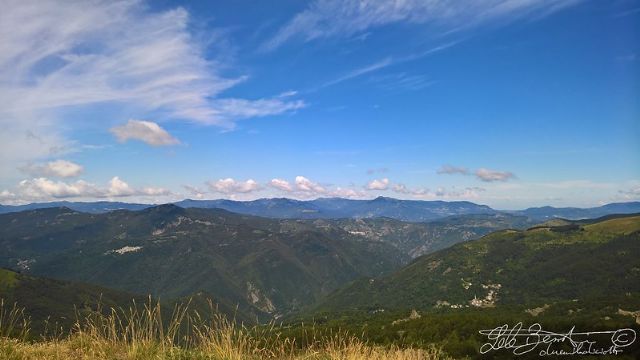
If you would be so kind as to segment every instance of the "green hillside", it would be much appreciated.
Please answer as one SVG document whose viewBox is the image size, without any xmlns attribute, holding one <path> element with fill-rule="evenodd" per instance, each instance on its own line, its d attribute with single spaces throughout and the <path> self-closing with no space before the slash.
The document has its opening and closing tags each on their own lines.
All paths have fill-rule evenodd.
<svg viewBox="0 0 640 360">
<path fill-rule="evenodd" d="M 171 205 L 163 205 L 139 211 L 116 211 L 104 214 L 84 214 L 65 208 L 55 208 L 0 215 L 0 261 L 2 265 L 17 268 L 29 273 L 62 279 L 87 282 L 140 294 L 151 294 L 166 299 L 187 296 L 201 291 L 212 295 L 231 306 L 239 305 L 241 312 L 267 318 L 276 317 L 312 303 L 341 286 L 362 276 L 377 276 L 396 269 L 410 258 L 391 244 L 355 236 L 337 227 L 328 233 L 309 222 L 293 220 L 276 220 L 236 214 L 216 209 L 186 209 Z"/>
<path fill-rule="evenodd" d="M 31 276 L 19 273 L 6 269 L 0 269 L 0 298 L 4 303 L 5 308 L 12 307 L 14 303 L 20 308 L 24 308 L 25 314 L 32 319 L 31 329 L 37 334 L 41 332 L 45 326 L 43 320 L 48 319 L 51 325 L 57 324 L 63 328 L 67 328 L 75 322 L 76 317 L 95 310 L 99 304 L 106 308 L 113 307 L 127 307 L 131 305 L 133 300 L 144 302 L 144 297 L 102 287 L 83 283 L 63 281 Z"/>
<path fill-rule="evenodd" d="M 525 231 L 511 230 L 498 231 L 475 241 L 466 242 L 419 258 L 400 270 L 387 276 L 362 280 L 336 292 L 317 308 L 323 311 L 335 311 L 349 309 L 416 309 L 484 307 L 520 304 L 535 306 L 556 301 L 626 295 L 637 297 L 640 291 L 640 215 L 615 218 L 608 218 L 595 222 L 573 222 L 569 224 L 538 226 Z"/>
</svg>

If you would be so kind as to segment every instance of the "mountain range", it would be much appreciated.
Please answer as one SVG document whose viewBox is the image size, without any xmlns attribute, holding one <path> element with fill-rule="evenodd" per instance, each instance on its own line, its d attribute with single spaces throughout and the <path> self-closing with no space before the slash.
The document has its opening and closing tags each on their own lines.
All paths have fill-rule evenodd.
<svg viewBox="0 0 640 360">
<path fill-rule="evenodd" d="M 330 334 L 346 330 L 381 345 L 406 344 L 416 347 L 438 342 L 452 357 L 479 356 L 477 350 L 484 339 L 477 332 L 503 323 L 538 322 L 554 331 L 565 331 L 576 325 L 581 329 L 640 329 L 640 214 L 610 214 L 600 218 L 575 220 L 516 212 L 486 212 L 450 215 L 416 223 L 387 217 L 304 218 L 300 219 L 261 217 L 214 208 L 183 207 L 167 204 L 140 209 L 90 213 L 63 207 L 44 208 L 0 214 L 0 268 L 0 296 L 7 305 L 16 302 L 31 318 L 35 333 L 46 329 L 46 319 L 68 328 L 76 317 L 94 313 L 99 302 L 105 307 L 127 308 L 147 301 L 149 295 L 170 310 L 177 303 L 190 302 L 197 312 L 206 315 L 208 302 L 212 300 L 219 312 L 247 324 L 277 320 L 285 324 L 279 331 L 303 341 L 308 331 Z M 607 206 L 597 211 L 633 210 L 633 204 Z M 637 347 L 629 350 L 631 358 L 640 351 Z M 510 358 L 507 351 L 495 358 Z"/>
<path fill-rule="evenodd" d="M 395 269 L 408 261 L 410 256 L 388 242 L 370 240 L 337 227 L 326 228 L 305 220 L 280 220 L 237 214 L 218 209 L 187 209 L 168 204 L 137 211 L 119 210 L 101 214 L 82 213 L 66 208 L 48 208 L 0 215 L 0 264 L 31 274 L 69 280 L 86 282 L 129 292 L 171 298 L 188 296 L 202 291 L 213 294 L 221 301 L 233 305 L 238 304 L 240 311 L 254 317 L 277 317 L 309 304 L 350 281 L 363 276 L 377 276 Z"/>
<path fill-rule="evenodd" d="M 549 206 L 510 211 L 495 210 L 487 206 L 465 201 L 434 201 L 402 200 L 385 197 L 379 197 L 371 200 L 357 200 L 338 198 L 320 198 L 313 200 L 297 200 L 285 198 L 259 199 L 250 201 L 220 200 L 182 200 L 173 204 L 185 208 L 216 208 L 242 214 L 273 218 L 300 219 L 365 218 L 386 217 L 402 221 L 419 222 L 429 221 L 456 215 L 508 213 L 527 217 L 538 223 L 552 218 L 579 219 L 594 218 L 612 214 L 640 213 L 640 202 L 613 203 L 593 208 L 576 208 L 572 207 L 558 208 Z M 92 213 L 102 213 L 117 210 L 141 210 L 156 205 L 105 201 L 93 202 L 73 202 L 61 201 L 59 202 L 35 203 L 23 205 L 0 205 L 0 213 L 5 213 L 53 207 L 67 207 L 76 211 Z"/>
<path fill-rule="evenodd" d="M 135 211 L 117 210 L 105 213 L 84 213 L 64 207 L 40 209 L 0 214 L 0 265 L 29 274 L 90 283 L 127 292 L 171 298 L 185 297 L 202 292 L 212 295 L 218 303 L 230 308 L 237 305 L 244 318 L 270 318 L 292 313 L 315 303 L 334 290 L 351 281 L 364 276 L 376 276 L 396 270 L 415 257 L 445 248 L 458 242 L 471 240 L 498 229 L 530 227 L 531 223 L 526 217 L 502 213 L 458 215 L 422 223 L 405 222 L 389 218 L 331 219 L 273 219 L 233 213 L 219 209 L 184 208 L 168 204 Z"/>
</svg>

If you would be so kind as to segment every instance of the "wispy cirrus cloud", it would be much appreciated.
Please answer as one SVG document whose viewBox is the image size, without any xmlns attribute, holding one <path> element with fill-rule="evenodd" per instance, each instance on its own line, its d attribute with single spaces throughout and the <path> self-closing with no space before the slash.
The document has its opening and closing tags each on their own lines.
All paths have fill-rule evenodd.
<svg viewBox="0 0 640 360">
<path fill-rule="evenodd" d="M 577 4 L 581 0 L 532 0 L 524 1 L 502 0 L 479 0 L 471 2 L 442 0 L 427 1 L 419 0 L 396 1 L 392 0 L 369 1 L 349 0 L 315 0 L 284 25 L 272 36 L 262 44 L 262 49 L 267 51 L 276 49 L 291 40 L 296 39 L 306 42 L 319 39 L 337 37 L 352 37 L 386 25 L 397 23 L 406 23 L 428 25 L 443 32 L 461 28 L 468 28 L 494 22 L 508 22 L 531 16 L 545 16 L 567 7 Z"/>
<path fill-rule="evenodd" d="M 341 76 L 327 82 L 320 87 L 326 87 L 334 85 L 357 77 L 379 70 L 393 64 L 394 63 L 393 58 L 389 57 L 384 59 L 368 65 L 353 70 Z"/>
<path fill-rule="evenodd" d="M 248 79 L 246 75 L 228 76 L 224 74 L 235 64 L 207 56 L 207 45 L 190 33 L 190 14 L 182 7 L 161 11 L 151 11 L 142 0 L 95 1 L 9 0 L 4 2 L 0 14 L 0 100 L 0 125 L 3 129 L 0 140 L 13 156 L 0 156 L 0 169 L 15 168 L 11 163 L 52 156 L 52 150 L 70 145 L 61 126 L 66 120 L 62 113 L 71 109 L 100 105 L 101 109 L 111 105 L 133 117 L 144 117 L 151 111 L 158 120 L 181 120 L 230 128 L 241 119 L 279 114 L 305 107 L 305 102 L 288 97 L 275 96 L 253 99 L 222 96 L 223 92 Z M 29 139 L 25 134 L 35 134 Z"/>
<path fill-rule="evenodd" d="M 1 96 L 10 105 L 9 112 L 27 109 L 47 109 L 112 101 L 132 104 L 147 110 L 163 109 L 168 116 L 210 124 L 229 126 L 237 118 L 269 115 L 302 106 L 300 102 L 289 104 L 277 96 L 256 100 L 220 97 L 222 92 L 246 80 L 246 75 L 233 78 L 222 75 L 222 69 L 232 64 L 220 64 L 206 57 L 204 44 L 199 43 L 189 32 L 189 13 L 182 8 L 159 12 L 149 12 L 142 2 L 135 0 L 113 1 L 70 1 L 64 2 L 48 0 L 34 2 L 28 1 L 12 1 L 4 6 L 0 19 L 3 49 L 0 55 Z M 243 106 L 251 109 L 246 112 L 242 111 Z"/>
<path fill-rule="evenodd" d="M 425 75 L 411 75 L 401 71 L 400 73 L 384 74 L 371 77 L 370 82 L 378 86 L 379 88 L 391 91 L 393 90 L 410 91 L 417 91 L 428 87 L 435 83 L 435 82 Z"/>
<path fill-rule="evenodd" d="M 322 88 L 335 85 L 367 74 L 375 72 L 393 65 L 415 60 L 434 54 L 449 48 L 457 44 L 459 42 L 455 41 L 437 46 L 424 51 L 413 54 L 407 56 L 393 57 L 390 56 L 376 62 L 352 70 L 343 75 L 322 84 L 317 88 Z M 428 85 L 427 81 L 423 78 L 417 77 L 409 77 L 405 74 L 396 74 L 395 77 L 393 86 L 401 86 L 419 88 Z"/>
</svg>

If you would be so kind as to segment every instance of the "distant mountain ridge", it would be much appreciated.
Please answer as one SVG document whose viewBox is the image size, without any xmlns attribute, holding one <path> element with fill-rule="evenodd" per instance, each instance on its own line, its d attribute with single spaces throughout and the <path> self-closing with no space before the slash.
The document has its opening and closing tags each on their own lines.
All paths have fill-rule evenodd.
<svg viewBox="0 0 640 360">
<path fill-rule="evenodd" d="M 370 200 L 356 200 L 340 198 L 320 198 L 313 200 L 298 200 L 286 198 L 268 198 L 249 201 L 239 201 L 222 199 L 214 200 L 194 200 L 188 199 L 172 203 L 183 208 L 217 208 L 241 214 L 273 218 L 292 219 L 376 218 L 383 217 L 404 221 L 419 222 L 429 221 L 457 215 L 506 213 L 528 217 L 540 222 L 555 218 L 563 218 L 573 220 L 598 217 L 613 214 L 624 214 L 640 212 L 640 202 L 613 203 L 593 208 L 576 208 L 572 207 L 556 208 L 551 206 L 530 208 L 522 210 L 506 211 L 495 210 L 488 206 L 465 201 L 438 201 L 402 200 L 385 197 L 380 197 Z M 91 213 L 101 213 L 118 210 L 140 210 L 157 205 L 147 204 L 102 201 L 96 202 L 62 202 L 36 203 L 15 206 L 9 205 L 0 205 L 0 213 L 6 213 L 43 208 L 60 207 L 67 207 L 76 211 Z"/>
<path fill-rule="evenodd" d="M 76 211 L 90 213 L 103 213 L 118 210 L 141 210 L 156 205 L 148 204 L 129 203 L 121 202 L 100 201 L 94 202 L 79 202 L 57 201 L 56 202 L 34 203 L 22 205 L 0 205 L 0 214 L 5 213 L 10 213 L 30 210 L 50 208 L 56 208 L 65 207 Z"/>
<path fill-rule="evenodd" d="M 561 218 L 570 220 L 591 219 L 613 214 L 630 214 L 640 212 L 640 202 L 634 202 L 612 203 L 597 207 L 589 208 L 583 208 L 569 207 L 557 208 L 549 206 L 528 208 L 524 210 L 510 211 L 510 213 L 527 216 L 537 221 L 542 221 L 555 218 Z"/>
<path fill-rule="evenodd" d="M 305 201 L 282 198 L 270 199 L 261 199 L 243 202 L 224 200 L 185 200 L 174 204 L 184 207 L 220 208 L 234 212 L 266 217 L 279 218 L 319 219 L 344 218 L 362 218 L 385 217 L 406 221 L 418 222 L 432 220 L 452 215 L 473 214 L 491 214 L 497 212 L 486 205 L 480 205 L 465 201 L 448 202 L 438 201 L 400 200 L 393 198 L 380 197 L 370 200 L 356 200 L 340 198 L 322 198 Z"/>
</svg>

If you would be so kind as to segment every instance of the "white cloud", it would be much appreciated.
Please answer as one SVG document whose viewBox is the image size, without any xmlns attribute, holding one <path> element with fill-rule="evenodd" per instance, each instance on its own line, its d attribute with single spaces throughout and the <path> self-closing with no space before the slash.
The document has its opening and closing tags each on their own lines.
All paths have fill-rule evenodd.
<svg viewBox="0 0 640 360">
<path fill-rule="evenodd" d="M 463 1 L 433 0 L 434 1 L 414 0 L 397 1 L 393 0 L 365 1 L 355 0 L 315 0 L 308 5 L 306 9 L 296 15 L 261 47 L 265 50 L 273 50 L 289 40 L 296 38 L 306 42 L 311 40 L 334 37 L 352 37 L 378 27 L 400 22 L 429 25 L 444 32 L 462 28 L 468 28 L 491 22 L 510 22 L 526 16 L 544 16 L 577 3 L 581 0 L 528 0 L 524 1 L 504 0 L 479 0 L 471 2 Z"/>
<path fill-rule="evenodd" d="M 416 75 L 408 74 L 405 72 L 379 75 L 371 77 L 370 81 L 382 89 L 390 91 L 398 90 L 403 91 L 418 91 L 434 84 L 436 82 L 430 79 L 430 77 L 422 74 Z"/>
<path fill-rule="evenodd" d="M 337 84 L 341 82 L 345 81 L 379 70 L 388 66 L 394 63 L 392 58 L 389 57 L 369 65 L 353 70 L 346 74 L 323 84 L 322 87 L 325 87 Z"/>
<path fill-rule="evenodd" d="M 85 181 L 81 180 L 72 183 L 68 183 L 60 181 L 55 181 L 45 178 L 33 178 L 35 179 L 21 181 L 17 186 L 16 197 L 22 200 L 46 200 L 54 198 L 87 197 L 85 196 L 96 197 L 102 197 L 105 193 L 94 185 Z"/>
<path fill-rule="evenodd" d="M 38 177 L 72 177 L 79 176 L 83 171 L 83 167 L 76 163 L 64 160 L 57 160 L 41 164 L 31 164 L 21 167 L 20 170 L 33 176 Z"/>
<path fill-rule="evenodd" d="M 109 106 L 128 117 L 144 117 L 152 113 L 159 120 L 183 120 L 232 128 L 238 119 L 279 114 L 304 107 L 304 101 L 273 96 L 255 99 L 224 97 L 223 92 L 245 80 L 246 76 L 229 77 L 222 74 L 235 66 L 225 58 L 207 58 L 207 44 L 190 33 L 190 15 L 183 7 L 154 12 L 141 0 L 108 1 L 7 0 L 3 2 L 0 18 L 0 101 L 3 105 L 0 109 L 0 143 L 4 144 L 0 158 L 0 170 L 14 169 L 21 163 L 54 156 L 56 150 L 69 145 L 64 132 L 65 113 L 99 104 L 102 109 Z M 28 134 L 33 134 L 39 139 L 27 138 Z"/>
<path fill-rule="evenodd" d="M 290 196 L 292 195 L 301 198 L 309 198 L 326 196 L 333 197 L 356 198 L 362 198 L 367 195 L 362 191 L 350 188 L 336 187 L 325 187 L 303 176 L 296 176 L 293 184 L 286 180 L 277 178 L 273 179 L 269 182 L 269 186 L 275 189 L 282 191 Z"/>
<path fill-rule="evenodd" d="M 294 96 L 298 94 L 298 91 L 294 90 L 289 90 L 284 92 L 283 92 L 278 95 L 279 98 L 285 98 Z"/>
<path fill-rule="evenodd" d="M 261 186 L 257 182 L 252 179 L 249 179 L 244 182 L 240 181 L 237 181 L 232 178 L 227 178 L 225 179 L 221 179 L 215 182 L 211 181 L 207 183 L 211 190 L 215 192 L 227 194 L 248 193 L 256 191 L 261 189 Z"/>
<path fill-rule="evenodd" d="M 305 102 L 301 100 L 284 100 L 280 97 L 254 100 L 240 99 L 220 99 L 212 102 L 214 109 L 202 109 L 202 112 L 195 109 L 184 115 L 191 114 L 193 117 L 210 118 L 218 119 L 221 126 L 231 127 L 235 121 L 248 118 L 259 117 L 283 113 L 300 109 L 306 106 Z"/>
<path fill-rule="evenodd" d="M 437 46 L 428 50 L 407 56 L 394 58 L 395 57 L 387 57 L 372 64 L 355 69 L 343 75 L 321 85 L 319 88 L 327 87 L 365 75 L 388 67 L 397 64 L 418 59 L 441 51 L 454 46 L 458 42 L 452 42 Z M 423 79 L 419 79 L 415 77 L 411 78 L 403 74 L 398 78 L 396 77 L 394 86 L 404 86 L 405 89 L 414 89 L 419 88 L 427 82 Z"/>
<path fill-rule="evenodd" d="M 476 170 L 475 174 L 478 179 L 485 182 L 506 181 L 515 177 L 513 173 L 505 171 L 501 171 L 491 170 L 485 168 L 481 168 Z"/>
<path fill-rule="evenodd" d="M 236 106 L 249 106 L 249 116 L 261 116 L 283 112 L 283 102 L 275 97 L 255 101 L 231 98 L 219 98 L 220 93 L 247 79 L 246 77 L 226 78 L 219 73 L 221 69 L 229 66 L 205 58 L 205 48 L 189 32 L 189 13 L 182 7 L 160 12 L 151 12 L 139 1 L 85 1 L 21 0 L 5 4 L 0 20 L 0 40 L 4 44 L 0 59 L 0 75 L 4 81 L 0 92 L 4 101 L 13 100 L 10 110 L 53 108 L 110 101 L 130 103 L 145 109 L 163 109 L 171 116 L 211 124 L 223 124 L 234 120 L 235 115 L 243 111 Z M 229 102 L 233 102 L 232 114 L 225 113 Z"/>
<path fill-rule="evenodd" d="M 369 190 L 387 190 L 390 182 L 388 178 L 385 178 L 381 179 L 375 179 L 369 182 L 366 187 Z"/>
<path fill-rule="evenodd" d="M 140 190 L 140 194 L 148 196 L 166 196 L 172 194 L 170 193 L 172 192 L 167 189 L 158 187 L 145 187 Z"/>
<path fill-rule="evenodd" d="M 153 146 L 165 146 L 179 144 L 179 140 L 170 135 L 166 130 L 162 128 L 156 123 L 148 121 L 136 120 L 131 119 L 124 125 L 114 127 L 109 129 L 120 142 L 125 142 L 130 139 L 134 139 L 142 141 Z"/>
<path fill-rule="evenodd" d="M 295 180 L 296 188 L 299 191 L 305 192 L 313 194 L 324 194 L 328 191 L 324 187 L 315 182 L 314 182 L 303 176 L 296 176 Z"/>
<path fill-rule="evenodd" d="M 285 192 L 292 192 L 293 190 L 292 186 L 291 185 L 288 181 L 281 179 L 275 178 L 270 181 L 269 184 L 272 187 Z"/>
<path fill-rule="evenodd" d="M 147 187 L 140 189 L 133 188 L 127 183 L 116 176 L 110 180 L 107 187 L 101 187 L 83 180 L 72 182 L 56 181 L 44 177 L 22 180 L 18 184 L 12 191 L 4 190 L 0 193 L 0 201 L 11 203 L 24 203 L 36 201 L 49 201 L 57 199 L 65 199 L 69 198 L 84 199 L 96 199 L 138 196 L 146 197 L 151 196 L 167 196 L 172 194 L 169 190 L 157 187 Z"/>
<path fill-rule="evenodd" d="M 14 193 L 7 190 L 2 190 L 4 191 L 0 191 L 0 201 L 2 201 L 4 203 L 12 203 L 15 201 L 16 197 L 16 196 Z"/>
<path fill-rule="evenodd" d="M 109 183 L 109 187 L 107 193 L 108 196 L 118 197 L 125 196 L 132 196 L 135 192 L 127 183 L 123 181 L 117 176 L 111 179 Z"/>
</svg>

